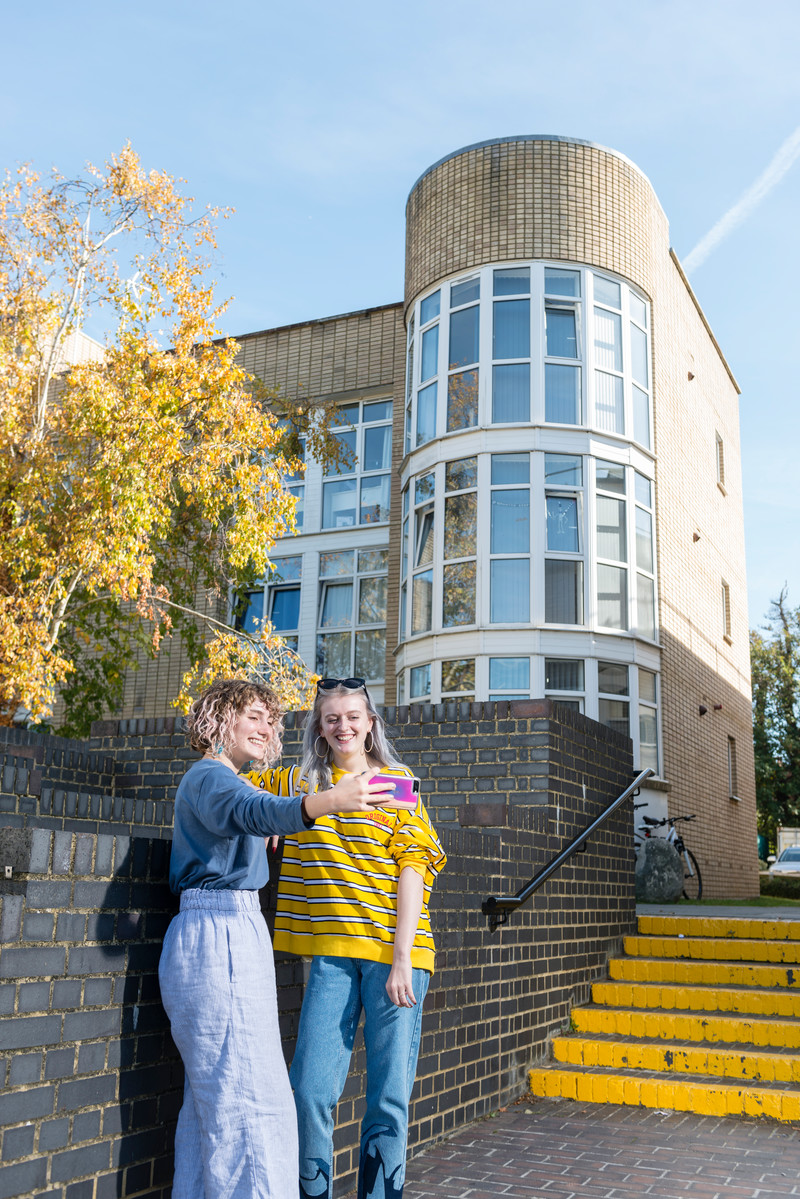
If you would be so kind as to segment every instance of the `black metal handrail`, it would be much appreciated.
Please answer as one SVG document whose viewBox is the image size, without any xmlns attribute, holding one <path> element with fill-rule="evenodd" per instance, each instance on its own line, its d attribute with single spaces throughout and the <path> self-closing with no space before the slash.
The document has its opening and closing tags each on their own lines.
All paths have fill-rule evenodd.
<svg viewBox="0 0 800 1199">
<path fill-rule="evenodd" d="M 512 896 L 491 896 L 482 902 L 482 911 L 489 918 L 490 931 L 495 931 L 497 927 L 508 923 L 509 913 L 526 902 L 542 884 L 576 852 L 584 848 L 588 839 L 627 799 L 636 794 L 644 781 L 655 773 L 650 767 L 639 773 L 627 789 L 620 795 L 597 817 L 527 883 L 522 889 Z"/>
</svg>

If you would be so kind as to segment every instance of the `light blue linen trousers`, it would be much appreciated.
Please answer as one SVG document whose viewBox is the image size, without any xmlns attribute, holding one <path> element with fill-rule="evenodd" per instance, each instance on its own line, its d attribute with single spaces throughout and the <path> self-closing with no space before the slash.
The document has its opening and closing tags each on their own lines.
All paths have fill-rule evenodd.
<svg viewBox="0 0 800 1199">
<path fill-rule="evenodd" d="M 185 1092 L 176 1132 L 173 1199 L 298 1199 L 298 1156 L 296 1114 L 280 1041 L 272 947 L 256 891 L 195 889 L 182 892 L 180 911 L 168 928 L 158 969 L 162 998 L 185 1069 Z"/>
</svg>

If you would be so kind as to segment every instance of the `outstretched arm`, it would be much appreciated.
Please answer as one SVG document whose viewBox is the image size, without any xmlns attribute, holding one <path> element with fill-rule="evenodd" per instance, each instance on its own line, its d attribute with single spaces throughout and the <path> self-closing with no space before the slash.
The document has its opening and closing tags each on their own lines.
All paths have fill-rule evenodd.
<svg viewBox="0 0 800 1199">
<path fill-rule="evenodd" d="M 411 953 L 423 905 L 424 885 L 422 876 L 408 865 L 401 870 L 397 891 L 397 918 L 393 952 L 393 961 L 386 987 L 391 1002 L 397 1006 L 406 1007 L 415 1006 L 417 1002 L 413 992 L 412 979 Z"/>
</svg>

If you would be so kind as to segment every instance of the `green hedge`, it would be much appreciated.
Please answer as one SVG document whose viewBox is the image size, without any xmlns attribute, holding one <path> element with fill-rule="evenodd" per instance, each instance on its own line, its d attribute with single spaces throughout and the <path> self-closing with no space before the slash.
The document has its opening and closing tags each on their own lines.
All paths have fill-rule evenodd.
<svg viewBox="0 0 800 1199">
<path fill-rule="evenodd" d="M 800 876 L 788 876 L 784 877 L 761 875 L 760 882 L 760 894 L 779 898 L 800 899 Z"/>
</svg>

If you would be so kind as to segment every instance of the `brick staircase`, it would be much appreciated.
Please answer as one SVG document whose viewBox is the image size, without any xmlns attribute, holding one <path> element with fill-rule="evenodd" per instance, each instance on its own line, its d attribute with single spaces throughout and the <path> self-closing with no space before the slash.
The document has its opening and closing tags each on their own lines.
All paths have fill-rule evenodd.
<svg viewBox="0 0 800 1199">
<path fill-rule="evenodd" d="M 530 1088 L 534 1095 L 693 1112 L 705 1115 L 764 1115 L 783 1121 L 800 1121 L 800 921 L 643 916 L 638 919 L 638 935 L 625 937 L 625 956 L 609 962 L 609 980 L 592 986 L 593 1005 L 572 1010 L 572 1032 L 553 1040 L 553 1063 L 529 1071 Z"/>
</svg>

